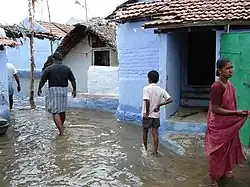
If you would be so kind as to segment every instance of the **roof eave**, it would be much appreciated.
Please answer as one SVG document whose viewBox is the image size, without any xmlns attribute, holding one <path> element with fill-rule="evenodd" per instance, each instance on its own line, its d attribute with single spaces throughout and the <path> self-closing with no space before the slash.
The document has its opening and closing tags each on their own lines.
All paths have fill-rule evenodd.
<svg viewBox="0 0 250 187">
<path fill-rule="evenodd" d="M 121 8 L 127 5 L 128 4 L 138 2 L 138 0 L 128 0 L 123 3 L 117 6 L 116 8 L 111 14 L 104 18 L 105 20 L 109 20 L 112 19 L 113 16 L 117 14 L 115 13 Z"/>
<path fill-rule="evenodd" d="M 250 24 L 249 20 L 222 20 L 218 21 L 205 21 L 186 23 L 177 23 L 173 24 L 165 23 L 154 24 L 146 23 L 142 27 L 146 29 L 155 28 L 163 30 L 169 30 L 185 28 L 196 27 L 200 27 L 215 26 L 213 27 L 220 26 L 230 25 L 241 26 L 249 26 Z"/>
</svg>

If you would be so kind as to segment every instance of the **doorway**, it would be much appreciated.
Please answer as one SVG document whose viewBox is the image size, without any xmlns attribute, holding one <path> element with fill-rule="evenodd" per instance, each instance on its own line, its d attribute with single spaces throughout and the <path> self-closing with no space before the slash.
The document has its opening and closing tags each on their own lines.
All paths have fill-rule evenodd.
<svg viewBox="0 0 250 187">
<path fill-rule="evenodd" d="M 204 32 L 189 32 L 188 35 L 188 50 L 187 71 L 187 86 L 194 87 L 210 87 L 213 83 L 215 78 L 215 74 L 216 44 L 216 32 L 214 31 L 208 31 Z"/>
<path fill-rule="evenodd" d="M 209 91 L 211 86 L 215 80 L 216 47 L 216 32 L 211 30 L 206 30 L 201 32 L 196 31 L 194 32 L 176 32 L 168 33 L 167 38 L 167 86 L 167 90 L 173 98 L 174 102 L 166 107 L 166 116 L 171 120 L 184 121 L 189 120 L 200 123 L 206 121 L 206 115 L 209 102 Z"/>
</svg>

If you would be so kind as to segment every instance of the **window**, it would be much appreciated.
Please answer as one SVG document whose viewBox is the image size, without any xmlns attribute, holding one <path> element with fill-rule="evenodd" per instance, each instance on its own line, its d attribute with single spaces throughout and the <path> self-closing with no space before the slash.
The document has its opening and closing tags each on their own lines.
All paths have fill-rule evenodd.
<svg viewBox="0 0 250 187">
<path fill-rule="evenodd" d="M 94 51 L 94 65 L 97 66 L 110 66 L 110 51 L 106 50 L 107 51 Z"/>
</svg>

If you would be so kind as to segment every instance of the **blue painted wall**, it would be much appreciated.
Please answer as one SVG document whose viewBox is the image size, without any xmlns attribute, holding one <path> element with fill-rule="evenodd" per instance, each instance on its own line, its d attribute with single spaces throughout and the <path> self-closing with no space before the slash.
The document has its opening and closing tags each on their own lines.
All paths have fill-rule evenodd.
<svg viewBox="0 0 250 187">
<path fill-rule="evenodd" d="M 184 60 L 184 58 L 183 60 L 185 49 L 184 51 L 185 46 L 183 41 L 182 33 L 170 33 L 168 34 L 167 35 L 167 62 L 166 60 L 167 66 L 167 90 L 170 94 L 172 96 L 173 102 L 167 106 L 167 117 L 169 117 L 174 114 L 179 109 L 180 105 L 181 84 L 181 65 Z"/>
<path fill-rule="evenodd" d="M 159 70 L 159 56 L 160 36 L 153 33 L 153 29 L 141 29 L 143 22 L 139 22 L 135 23 L 126 23 L 117 27 L 118 58 L 120 71 L 119 72 L 119 106 L 117 110 L 117 114 L 118 120 L 135 121 L 140 121 L 141 116 L 142 96 L 142 90 L 145 85 L 147 85 L 147 73 L 152 69 Z"/>
<path fill-rule="evenodd" d="M 25 38 L 27 39 L 20 39 L 18 40 L 22 40 L 23 45 L 20 46 L 16 48 L 8 48 L 7 53 L 7 57 L 9 61 L 15 65 L 16 69 L 21 70 L 21 69 L 24 70 L 30 69 L 30 45 L 29 38 Z M 35 62 L 36 66 L 35 69 L 41 69 L 46 61 L 48 56 L 51 55 L 50 42 L 48 39 L 43 39 L 45 40 L 35 38 Z M 56 41 L 54 42 L 53 43 L 53 50 L 55 51 L 57 47 L 60 43 L 60 41 Z"/>
</svg>

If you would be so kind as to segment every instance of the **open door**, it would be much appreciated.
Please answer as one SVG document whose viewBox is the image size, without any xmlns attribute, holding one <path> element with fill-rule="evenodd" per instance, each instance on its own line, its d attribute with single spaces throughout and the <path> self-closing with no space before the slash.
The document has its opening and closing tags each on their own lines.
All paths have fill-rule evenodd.
<svg viewBox="0 0 250 187">
<path fill-rule="evenodd" d="M 181 37 L 179 33 L 171 33 L 167 34 L 167 62 L 166 66 L 167 70 L 166 69 L 167 75 L 167 82 L 166 80 L 167 86 L 167 90 L 170 94 L 174 102 L 166 106 L 166 115 L 167 119 L 169 116 L 174 115 L 179 108 L 180 104 L 180 81 L 181 83 L 180 76 L 181 72 L 180 69 L 181 51 L 180 53 L 181 45 Z"/>
<path fill-rule="evenodd" d="M 231 81 L 236 89 L 236 93 L 238 101 L 238 109 L 243 109 L 250 110 L 250 54 L 250 48 L 249 50 L 250 42 L 250 32 L 243 32 L 241 33 L 226 33 L 222 34 L 221 39 L 221 51 L 220 53 L 221 57 L 225 57 L 230 59 L 233 63 L 235 68 L 234 76 L 233 76 Z M 247 121 L 240 132 L 241 143 L 248 147 L 249 147 L 250 143 L 250 122 L 248 119 Z"/>
</svg>

